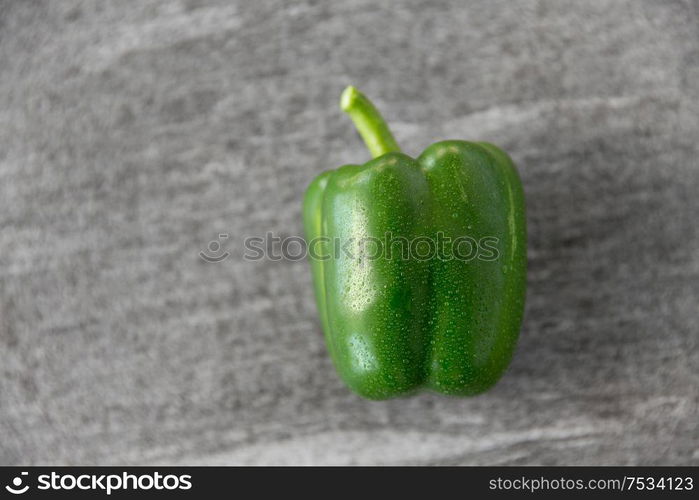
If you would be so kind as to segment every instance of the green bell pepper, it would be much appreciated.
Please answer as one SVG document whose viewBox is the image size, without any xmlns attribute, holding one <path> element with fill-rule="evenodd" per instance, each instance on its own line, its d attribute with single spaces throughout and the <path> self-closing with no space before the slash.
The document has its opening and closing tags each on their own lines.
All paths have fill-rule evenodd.
<svg viewBox="0 0 699 500">
<path fill-rule="evenodd" d="M 351 117 L 374 159 L 363 165 L 347 165 L 321 174 L 311 183 L 305 195 L 303 214 L 317 304 L 328 350 L 341 378 L 353 391 L 368 399 L 386 399 L 426 389 L 449 395 L 467 396 L 486 391 L 502 376 L 511 359 L 521 327 L 526 287 L 526 235 L 524 194 L 516 168 L 507 154 L 490 143 L 450 140 L 432 144 L 416 160 L 402 153 L 383 119 L 371 102 L 353 87 L 348 87 L 341 96 L 341 107 Z"/>
</svg>

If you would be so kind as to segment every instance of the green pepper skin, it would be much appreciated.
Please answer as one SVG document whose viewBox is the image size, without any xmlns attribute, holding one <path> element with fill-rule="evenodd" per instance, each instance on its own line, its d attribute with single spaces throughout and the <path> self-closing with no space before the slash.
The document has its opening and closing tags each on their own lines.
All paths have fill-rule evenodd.
<svg viewBox="0 0 699 500">
<path fill-rule="evenodd" d="M 363 165 L 347 165 L 320 175 L 309 186 L 304 201 L 304 226 L 312 254 L 310 259 L 317 303 L 328 350 L 341 378 L 356 393 L 368 399 L 385 399 L 405 395 L 424 389 L 448 395 L 467 396 L 485 391 L 499 380 L 511 360 L 522 321 L 526 283 L 526 237 L 524 196 L 519 176 L 508 155 L 492 144 L 446 140 L 429 146 L 416 160 L 396 151 L 383 154 Z M 476 241 L 492 236 L 487 248 L 480 248 L 478 257 L 467 259 L 471 244 L 456 246 L 454 239 L 467 236 Z M 407 242 L 429 239 L 439 243 L 441 234 L 442 246 L 409 247 L 410 255 L 402 253 Z M 347 253 L 336 248 L 349 241 Z M 365 244 L 369 237 L 384 244 Z"/>
</svg>

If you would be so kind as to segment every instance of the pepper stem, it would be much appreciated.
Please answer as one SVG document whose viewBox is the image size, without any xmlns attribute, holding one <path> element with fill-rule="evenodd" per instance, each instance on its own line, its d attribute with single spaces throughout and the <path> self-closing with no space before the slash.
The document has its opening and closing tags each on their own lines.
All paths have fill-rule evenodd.
<svg viewBox="0 0 699 500">
<path fill-rule="evenodd" d="M 400 152 L 400 148 L 389 129 L 387 124 L 379 112 L 367 97 L 360 92 L 353 86 L 348 86 L 341 95 L 340 104 L 341 109 L 349 115 L 359 133 L 363 139 L 373 158 L 376 158 L 390 152 Z"/>
</svg>

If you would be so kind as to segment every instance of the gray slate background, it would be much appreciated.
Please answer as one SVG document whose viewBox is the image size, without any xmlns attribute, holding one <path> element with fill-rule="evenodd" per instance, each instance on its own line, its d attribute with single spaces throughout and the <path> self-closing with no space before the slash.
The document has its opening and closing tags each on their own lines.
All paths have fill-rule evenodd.
<svg viewBox="0 0 699 500">
<path fill-rule="evenodd" d="M 699 464 L 699 5 L 698 1 L 568 1 L 376 2 L 372 0 L 287 2 L 3 1 L 0 10 L 0 463 L 5 464 L 268 464 Z M 377 404 L 353 396 L 335 376 L 320 335 L 306 262 L 246 262 L 241 257 L 243 236 L 300 235 L 300 199 L 307 184 L 320 170 L 369 158 L 348 119 L 338 111 L 338 95 L 348 82 L 364 90 L 384 110 L 406 152 L 416 154 L 437 138 L 485 139 L 504 146 L 519 165 L 528 198 L 530 269 L 526 318 L 518 350 L 509 372 L 492 391 L 470 400 L 428 395 Z M 220 233 L 231 233 L 225 247 L 233 254 L 221 264 L 206 264 L 197 255 Z"/>
</svg>

